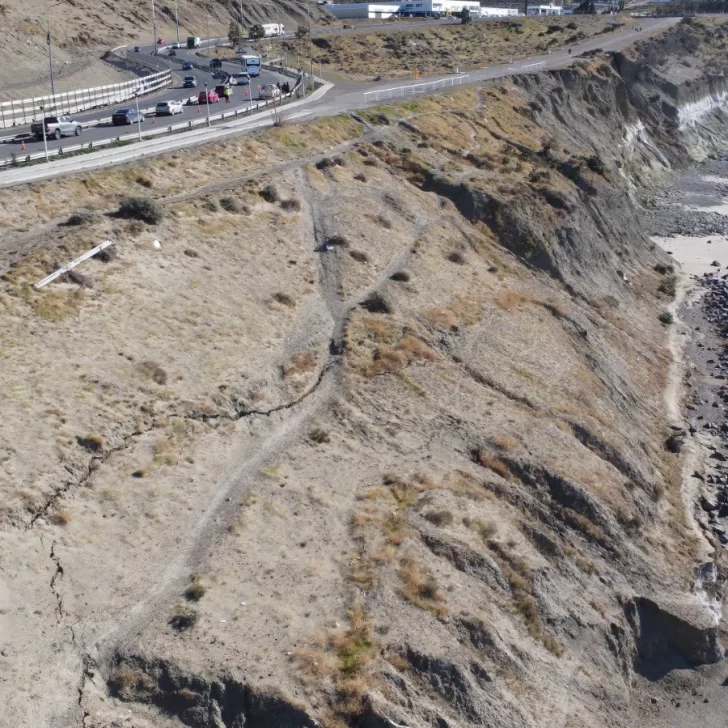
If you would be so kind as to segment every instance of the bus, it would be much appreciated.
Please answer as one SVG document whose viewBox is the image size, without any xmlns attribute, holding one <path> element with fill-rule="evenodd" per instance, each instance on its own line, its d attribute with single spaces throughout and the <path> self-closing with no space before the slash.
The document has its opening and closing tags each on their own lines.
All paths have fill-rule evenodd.
<svg viewBox="0 0 728 728">
<path fill-rule="evenodd" d="M 259 56 L 243 55 L 242 60 L 250 77 L 255 77 L 260 75 L 261 59 Z"/>
</svg>

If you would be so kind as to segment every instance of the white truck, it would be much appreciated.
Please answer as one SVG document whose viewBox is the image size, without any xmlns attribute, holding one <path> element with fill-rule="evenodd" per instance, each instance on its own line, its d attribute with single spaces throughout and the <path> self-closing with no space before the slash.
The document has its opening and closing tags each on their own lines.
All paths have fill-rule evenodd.
<svg viewBox="0 0 728 728">
<path fill-rule="evenodd" d="M 201 43 L 201 38 L 196 36 L 187 36 L 187 48 L 199 48 Z"/>
<path fill-rule="evenodd" d="M 262 27 L 265 33 L 265 37 L 284 36 L 285 31 L 283 24 L 275 23 L 270 23 L 268 24 L 262 24 Z"/>
</svg>

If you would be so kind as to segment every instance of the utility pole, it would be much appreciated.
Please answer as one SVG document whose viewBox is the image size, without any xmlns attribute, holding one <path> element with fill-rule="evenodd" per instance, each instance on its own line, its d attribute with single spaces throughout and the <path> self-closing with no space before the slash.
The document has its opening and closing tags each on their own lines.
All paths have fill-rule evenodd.
<svg viewBox="0 0 728 728">
<path fill-rule="evenodd" d="M 207 124 L 208 128 L 211 126 L 210 111 L 210 102 L 208 94 L 208 85 L 205 81 L 205 96 L 206 104 Z"/>
<path fill-rule="evenodd" d="M 312 49 L 313 47 L 311 35 L 311 25 L 310 8 L 310 4 L 309 0 L 305 0 L 306 4 L 308 20 L 308 28 L 309 48 L 310 64 L 311 86 L 312 93 L 315 85 L 313 79 L 314 74 L 313 61 L 313 53 Z"/>
<path fill-rule="evenodd" d="M 156 21 L 155 4 L 154 0 L 151 0 L 152 15 L 153 29 L 153 39 L 154 49 L 153 54 L 157 55 L 156 54 L 157 50 L 157 30 Z"/>
<path fill-rule="evenodd" d="M 175 0 L 175 13 L 176 27 L 177 41 L 179 44 L 180 40 L 179 17 L 179 0 Z"/>
<path fill-rule="evenodd" d="M 52 4 L 46 3 L 47 17 L 47 43 L 49 55 L 50 80 L 52 96 L 55 96 L 54 74 L 51 32 L 50 9 L 60 4 L 59 2 Z"/>
</svg>

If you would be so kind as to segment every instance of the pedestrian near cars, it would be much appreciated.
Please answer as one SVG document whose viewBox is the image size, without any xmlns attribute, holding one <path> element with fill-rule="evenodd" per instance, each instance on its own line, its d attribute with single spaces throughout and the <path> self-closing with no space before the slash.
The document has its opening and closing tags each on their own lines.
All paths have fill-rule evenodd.
<svg viewBox="0 0 728 728">
<path fill-rule="evenodd" d="M 224 94 L 226 102 L 226 103 L 230 103 L 231 92 L 231 88 L 227 85 L 224 90 Z"/>
</svg>

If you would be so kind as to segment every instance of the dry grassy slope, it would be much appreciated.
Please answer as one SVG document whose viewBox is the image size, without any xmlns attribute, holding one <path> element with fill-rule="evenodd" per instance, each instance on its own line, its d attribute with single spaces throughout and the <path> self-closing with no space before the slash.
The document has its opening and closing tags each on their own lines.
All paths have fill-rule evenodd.
<svg viewBox="0 0 728 728">
<path fill-rule="evenodd" d="M 0 283 L 4 398 L 0 405 L 3 517 L 1 554 L 4 690 L 0 721 L 12 725 L 165 726 L 261 726 L 427 725 L 634 725 L 627 696 L 634 648 L 623 607 L 634 594 L 687 593 L 695 550 L 680 497 L 679 459 L 665 452 L 664 382 L 668 359 L 658 314 L 669 300 L 659 290 L 658 253 L 643 236 L 624 186 L 664 170 L 649 143 L 621 144 L 622 129 L 650 97 L 646 78 L 626 105 L 615 67 L 598 59 L 573 71 L 531 78 L 527 85 L 465 90 L 369 113 L 366 127 L 345 118 L 286 128 L 169 158 L 6 192 L 0 219 L 12 266 Z M 109 234 L 118 242 L 117 260 L 84 264 L 92 289 L 62 281 L 39 293 L 29 287 L 56 260 L 64 260 Z M 131 187 L 164 202 L 166 218 L 153 228 L 104 216 Z M 57 225 L 79 206 L 96 209 L 98 217 L 80 228 Z M 669 103 L 664 117 L 646 132 L 670 136 Z M 677 145 L 666 150 L 676 163 L 686 158 Z M 26 229 L 16 228 L 20 209 L 27 211 Z"/>
<path fill-rule="evenodd" d="M 409 76 L 416 70 L 423 74 L 432 74 L 456 69 L 464 70 L 507 61 L 512 58 L 520 58 L 573 44 L 580 40 L 613 30 L 618 25 L 628 28 L 635 23 L 634 19 L 597 16 L 572 16 L 568 18 L 525 18 L 467 25 L 438 26 L 422 29 L 414 28 L 406 32 L 353 33 L 313 39 L 313 55 L 315 63 L 321 63 L 323 68 L 338 77 L 359 80 L 394 77 Z M 292 40 L 284 45 L 293 58 L 300 52 L 305 55 L 304 42 Z"/>
<path fill-rule="evenodd" d="M 99 59 L 108 49 L 119 45 L 152 42 L 151 4 L 136 0 L 71 0 L 62 7 L 52 7 L 50 13 L 58 91 L 118 82 L 120 74 Z M 34 93 L 47 93 L 48 60 L 46 41 L 47 19 L 47 3 L 40 0 L 4 0 L 0 5 L 0 21 L 3 27 L 3 42 L 0 48 L 0 99 L 25 98 Z M 240 2 L 229 4 L 213 1 L 203 5 L 185 0 L 179 0 L 180 36 L 193 34 L 207 37 L 226 36 L 231 17 L 238 21 Z M 293 29 L 307 17 L 305 4 L 298 2 L 279 0 L 268 6 L 246 1 L 242 3 L 246 23 L 276 21 L 276 8 L 281 22 Z M 158 35 L 168 41 L 176 39 L 175 4 L 174 0 L 162 0 L 156 4 Z M 330 16 L 313 6 L 311 10 L 313 22 L 327 22 Z"/>
</svg>

